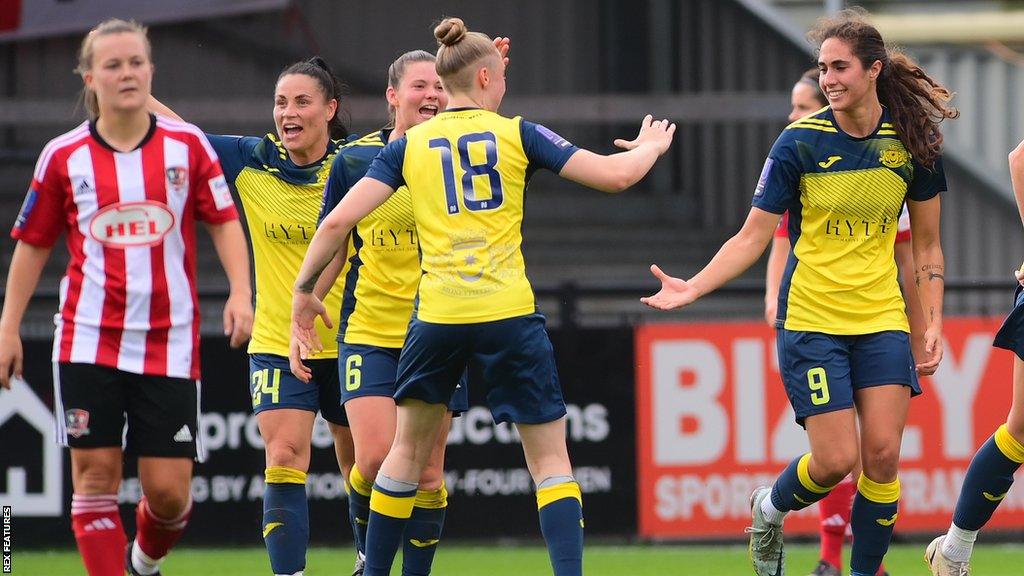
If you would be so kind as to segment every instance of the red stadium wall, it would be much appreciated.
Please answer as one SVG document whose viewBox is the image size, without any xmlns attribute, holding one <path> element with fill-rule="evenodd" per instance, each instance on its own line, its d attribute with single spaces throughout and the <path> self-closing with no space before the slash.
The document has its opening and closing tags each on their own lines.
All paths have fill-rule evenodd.
<svg viewBox="0 0 1024 576">
<path fill-rule="evenodd" d="M 640 326 L 636 331 L 638 490 L 638 525 L 642 538 L 699 538 L 740 537 L 749 522 L 748 496 L 754 487 L 771 483 L 787 462 L 808 449 L 804 432 L 795 422 L 778 373 L 773 331 L 761 323 L 707 323 Z M 944 325 L 945 357 L 937 375 L 922 380 L 924 394 L 913 400 L 904 439 L 901 468 L 902 494 L 897 532 L 938 532 L 948 527 L 964 473 L 975 450 L 1004 420 L 1011 400 L 1012 353 L 990 347 L 1001 318 L 949 318 Z M 1024 490 L 1011 491 L 992 520 L 990 527 L 1024 528 Z M 811 534 L 817 532 L 817 510 L 814 506 L 787 519 L 787 534 Z"/>
</svg>

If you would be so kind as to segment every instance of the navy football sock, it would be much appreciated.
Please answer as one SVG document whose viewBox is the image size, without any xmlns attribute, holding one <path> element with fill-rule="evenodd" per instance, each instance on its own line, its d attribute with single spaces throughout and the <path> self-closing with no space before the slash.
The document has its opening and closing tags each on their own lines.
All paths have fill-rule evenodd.
<svg viewBox="0 0 1024 576">
<path fill-rule="evenodd" d="M 403 551 L 403 576 L 426 576 L 430 573 L 434 556 L 442 533 L 447 505 L 447 491 L 443 485 L 439 489 L 431 491 L 418 491 L 411 517 L 405 529 Z"/>
<path fill-rule="evenodd" d="M 974 531 L 979 530 L 986 524 L 1009 490 L 1014 478 L 1014 474 L 1024 460 L 1024 448 L 1007 430 L 1003 424 L 990 439 L 978 450 L 969 467 L 956 505 L 953 522 L 958 528 Z"/>
<path fill-rule="evenodd" d="M 567 481 L 549 484 L 545 481 L 538 486 L 537 494 L 538 510 L 541 528 L 549 554 L 553 570 L 554 576 L 582 576 L 583 536 L 584 524 L 582 510 L 582 499 L 580 487 L 570 476 Z"/>
<path fill-rule="evenodd" d="M 306 473 L 296 469 L 278 466 L 267 468 L 265 472 L 266 486 L 264 495 L 263 534 L 272 569 L 275 574 L 293 574 L 304 569 L 309 534 L 308 517 L 308 507 L 305 487 Z"/>
<path fill-rule="evenodd" d="M 853 535 L 853 544 L 850 559 L 851 573 L 875 575 L 888 549 L 897 517 L 900 483 L 898 478 L 890 483 L 877 483 L 862 474 L 858 482 L 858 491 L 855 497 L 851 515 L 851 527 Z"/>
</svg>

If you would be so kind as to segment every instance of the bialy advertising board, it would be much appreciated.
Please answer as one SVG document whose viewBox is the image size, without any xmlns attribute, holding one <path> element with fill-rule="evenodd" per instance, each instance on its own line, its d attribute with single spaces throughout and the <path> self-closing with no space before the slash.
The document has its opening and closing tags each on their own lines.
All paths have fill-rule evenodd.
<svg viewBox="0 0 1024 576">
<path fill-rule="evenodd" d="M 779 377 L 773 330 L 761 323 L 696 323 L 641 326 L 636 333 L 637 380 L 638 496 L 639 533 L 643 537 L 659 539 L 743 537 L 743 529 L 750 522 L 748 498 L 754 487 L 771 484 L 785 465 L 808 449 L 805 433 L 796 423 Z M 1012 353 L 990 347 L 1001 318 L 948 318 L 944 323 L 945 356 L 936 375 L 922 379 L 923 394 L 913 400 L 903 440 L 900 473 L 902 492 L 897 531 L 939 533 L 948 527 L 967 466 L 977 449 L 1005 419 L 1012 395 Z M 1011 490 L 987 527 L 1020 530 L 1024 525 L 1024 491 Z M 811 507 L 787 519 L 787 534 L 816 534 L 818 524 L 817 507 Z"/>
</svg>

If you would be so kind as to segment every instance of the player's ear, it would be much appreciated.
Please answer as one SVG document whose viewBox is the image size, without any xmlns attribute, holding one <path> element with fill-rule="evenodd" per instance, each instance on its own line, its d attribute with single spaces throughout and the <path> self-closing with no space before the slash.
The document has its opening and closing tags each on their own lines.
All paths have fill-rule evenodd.
<svg viewBox="0 0 1024 576">
<path fill-rule="evenodd" d="M 490 81 L 490 72 L 487 66 L 482 66 L 478 71 L 477 76 L 479 85 L 483 88 L 485 88 L 489 85 Z"/>
<path fill-rule="evenodd" d="M 391 107 L 397 107 L 398 103 L 397 91 L 392 86 L 388 86 L 385 93 L 386 100 Z"/>
</svg>

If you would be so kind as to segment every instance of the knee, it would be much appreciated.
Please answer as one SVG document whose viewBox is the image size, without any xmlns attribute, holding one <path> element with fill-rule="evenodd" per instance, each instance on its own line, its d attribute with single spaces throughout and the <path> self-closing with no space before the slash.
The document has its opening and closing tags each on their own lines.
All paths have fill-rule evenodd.
<svg viewBox="0 0 1024 576">
<path fill-rule="evenodd" d="M 189 482 L 184 486 L 157 486 L 147 491 L 145 495 L 149 509 L 157 518 L 170 519 L 179 517 L 191 503 Z"/>
<path fill-rule="evenodd" d="M 1008 433 L 1020 444 L 1024 445 L 1024 414 L 1018 414 L 1012 411 L 1005 425 Z"/>
<path fill-rule="evenodd" d="M 883 483 L 893 481 L 897 475 L 900 449 L 899 443 L 890 443 L 865 449 L 862 462 L 863 474 L 874 481 Z"/>
<path fill-rule="evenodd" d="M 305 471 L 308 465 L 308 445 L 304 446 L 297 442 L 285 439 L 280 439 L 267 444 L 266 448 L 267 466 L 280 466 L 298 469 Z"/>
<path fill-rule="evenodd" d="M 101 462 L 91 462 L 78 465 L 74 478 L 74 491 L 84 494 L 110 494 L 118 492 L 120 481 L 120 470 L 115 466 L 111 466 Z"/>
<path fill-rule="evenodd" d="M 826 453 L 813 455 L 814 468 L 811 472 L 812 479 L 817 483 L 823 486 L 834 486 L 843 480 L 853 469 L 857 465 L 858 455 L 856 448 L 850 449 L 837 448 Z"/>
<path fill-rule="evenodd" d="M 355 464 L 358 468 L 361 475 L 366 479 L 372 482 L 376 477 L 384 460 L 387 455 L 387 449 L 372 449 L 368 450 L 362 450 L 357 455 Z"/>
<path fill-rule="evenodd" d="M 424 470 L 420 477 L 419 490 L 428 491 L 433 491 L 439 489 L 442 485 L 444 481 L 443 467 L 434 465 L 431 462 Z"/>
</svg>

